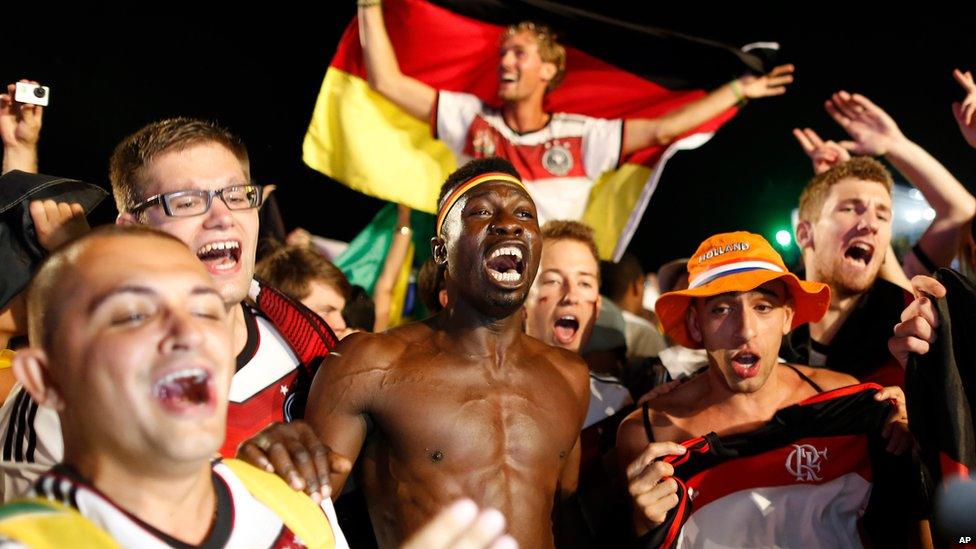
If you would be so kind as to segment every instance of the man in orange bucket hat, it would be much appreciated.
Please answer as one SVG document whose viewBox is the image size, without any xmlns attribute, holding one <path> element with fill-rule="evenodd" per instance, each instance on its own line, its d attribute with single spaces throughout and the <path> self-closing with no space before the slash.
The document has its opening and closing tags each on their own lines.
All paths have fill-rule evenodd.
<svg viewBox="0 0 976 549">
<path fill-rule="evenodd" d="M 789 272 L 778 253 L 760 235 L 736 231 L 707 238 L 688 261 L 689 289 L 662 294 L 654 307 L 666 334 L 681 345 L 706 350 L 710 367 L 683 384 L 651 398 L 624 420 L 618 433 L 617 448 L 635 510 L 635 532 L 651 545 L 719 543 L 735 546 L 791 546 L 814 540 L 819 546 L 846 545 L 857 539 L 862 515 L 891 517 L 880 498 L 871 498 L 874 479 L 881 479 L 877 453 L 867 449 L 879 446 L 900 455 L 912 446 L 901 389 L 858 383 L 854 377 L 830 370 L 781 363 L 778 352 L 783 337 L 797 326 L 820 319 L 829 307 L 830 291 L 826 284 L 801 280 Z M 883 494 L 900 494 L 905 483 L 899 480 L 880 488 Z M 830 525 L 819 520 L 822 516 L 833 517 Z M 896 458 L 901 467 L 909 457 Z M 757 516 L 764 522 L 751 527 Z"/>
</svg>

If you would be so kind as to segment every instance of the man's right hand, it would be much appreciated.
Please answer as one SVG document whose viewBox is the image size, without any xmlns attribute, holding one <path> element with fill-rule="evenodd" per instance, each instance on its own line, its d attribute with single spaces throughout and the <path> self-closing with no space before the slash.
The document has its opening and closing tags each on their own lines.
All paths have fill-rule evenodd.
<svg viewBox="0 0 976 549">
<path fill-rule="evenodd" d="M 659 459 L 668 455 L 683 455 L 687 451 L 684 446 L 671 442 L 655 442 L 649 444 L 646 448 L 627 468 L 628 488 L 636 509 L 648 528 L 657 527 L 665 521 L 668 512 L 678 504 L 677 481 L 670 477 L 675 473 L 672 465 Z"/>
<path fill-rule="evenodd" d="M 970 70 L 964 73 L 957 68 L 953 72 L 954 77 L 966 93 L 966 97 L 960 102 L 952 103 L 953 113 L 962 134 L 965 139 L 972 147 L 976 148 L 976 83 Z"/>
<path fill-rule="evenodd" d="M 832 140 L 825 141 L 821 139 L 815 131 L 809 128 L 802 129 L 794 128 L 793 134 L 807 155 L 812 161 L 814 173 L 820 174 L 841 163 L 848 161 L 851 157 L 848 151 Z"/>
<path fill-rule="evenodd" d="M 16 84 L 7 84 L 6 93 L 0 94 L 0 136 L 4 149 L 3 173 L 16 169 L 31 173 L 37 172 L 37 144 L 39 140 L 43 117 L 44 107 L 30 104 L 17 103 L 14 99 Z M 21 80 L 21 82 L 38 83 L 33 81 Z"/>
<path fill-rule="evenodd" d="M 52 200 L 37 200 L 29 202 L 29 210 L 35 229 L 38 242 L 46 251 L 51 252 L 65 243 L 90 231 L 83 207 L 77 203 L 56 202 Z"/>
<path fill-rule="evenodd" d="M 894 336 L 889 339 L 888 346 L 890 351 L 904 368 L 911 353 L 922 355 L 928 352 L 931 344 L 935 341 L 939 324 L 938 312 L 933 299 L 943 298 L 946 294 L 946 288 L 934 278 L 922 275 L 918 275 L 911 279 L 912 288 L 916 297 L 901 314 L 901 322 L 894 327 Z"/>
<path fill-rule="evenodd" d="M 332 496 L 330 474 L 346 474 L 352 469 L 352 463 L 350 459 L 332 451 L 320 441 L 308 423 L 301 420 L 296 420 L 288 423 L 273 423 L 251 438 L 242 443 L 238 449 L 237 457 L 265 471 L 272 472 L 284 479 L 293 489 L 305 491 L 317 503 Z"/>
</svg>

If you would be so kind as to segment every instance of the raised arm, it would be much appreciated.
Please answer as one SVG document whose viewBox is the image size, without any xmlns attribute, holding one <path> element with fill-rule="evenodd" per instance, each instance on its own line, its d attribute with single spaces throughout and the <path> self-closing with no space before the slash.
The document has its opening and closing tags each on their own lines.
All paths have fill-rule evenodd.
<svg viewBox="0 0 976 549">
<path fill-rule="evenodd" d="M 411 209 L 403 205 L 397 205 L 398 211 L 397 222 L 392 242 L 388 251 L 382 271 L 375 284 L 373 293 L 375 316 L 373 332 L 383 332 L 389 326 L 393 290 L 402 267 L 408 253 L 412 237 L 412 233 L 410 215 Z"/>
<path fill-rule="evenodd" d="M 411 115 L 425 121 L 429 119 L 436 97 L 436 90 L 420 81 L 405 75 L 401 71 L 393 48 L 386 30 L 380 0 L 359 0 L 360 35 L 369 86 Z"/>
<path fill-rule="evenodd" d="M 970 70 L 964 73 L 957 68 L 953 72 L 954 77 L 966 93 L 966 97 L 960 102 L 956 102 L 952 105 L 953 113 L 962 134 L 964 138 L 972 147 L 976 148 L 976 83 Z"/>
<path fill-rule="evenodd" d="M 884 156 L 920 191 L 935 211 L 934 219 L 917 244 L 936 266 L 947 266 L 955 254 L 961 227 L 976 214 L 976 200 L 940 163 L 917 144 L 905 137 L 895 122 L 887 113 L 864 96 L 841 91 L 836 93 L 825 104 L 827 111 L 852 137 L 854 141 L 843 141 L 839 144 L 853 154 Z M 929 272 L 916 258 L 910 258 L 904 264 L 907 276 Z"/>
<path fill-rule="evenodd" d="M 19 170 L 31 173 L 38 173 L 38 161 L 37 144 L 39 139 L 43 116 L 44 107 L 30 104 L 19 103 L 14 100 L 16 84 L 9 84 L 6 89 L 6 93 L 0 94 L 0 137 L 3 143 L 3 156 L 2 173 L 6 173 L 12 170 Z M 25 80 L 20 81 L 36 84 L 36 82 Z"/>
<path fill-rule="evenodd" d="M 655 119 L 627 119 L 625 125 L 623 151 L 624 155 L 649 146 L 668 144 L 682 134 L 708 121 L 741 101 L 769 96 L 780 95 L 786 92 L 786 86 L 793 81 L 794 65 L 782 65 L 775 68 L 769 73 L 759 77 L 748 74 L 718 88 L 699 100 L 683 106 Z"/>
</svg>

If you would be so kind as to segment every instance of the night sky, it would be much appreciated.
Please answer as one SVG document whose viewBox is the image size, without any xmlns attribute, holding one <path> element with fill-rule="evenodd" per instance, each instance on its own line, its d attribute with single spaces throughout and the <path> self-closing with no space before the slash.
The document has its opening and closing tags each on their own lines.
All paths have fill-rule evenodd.
<svg viewBox="0 0 976 549">
<path fill-rule="evenodd" d="M 339 37 L 354 12 L 353 2 L 334 2 L 313 14 L 284 9 L 235 18 L 233 23 L 219 15 L 151 18 L 88 13 L 69 27 L 43 30 L 5 23 L 2 54 L 0 81 L 9 82 L 27 76 L 52 87 L 52 107 L 46 112 L 41 151 L 41 172 L 78 178 L 107 186 L 107 161 L 113 147 L 123 137 L 156 118 L 185 115 L 217 120 L 243 137 L 251 152 L 252 174 L 258 183 L 276 183 L 286 226 L 303 226 L 318 234 L 349 241 L 381 206 L 381 202 L 354 192 L 303 166 L 300 146 L 323 77 Z M 786 96 L 751 103 L 705 146 L 673 157 L 630 248 L 649 269 L 677 256 L 690 255 L 700 240 L 712 233 L 745 228 L 771 236 L 776 229 L 789 227 L 789 213 L 811 173 L 809 163 L 789 132 L 796 125 L 811 126 L 827 138 L 845 136 L 823 110 L 823 101 L 838 88 L 863 93 L 890 112 L 905 133 L 944 163 L 972 191 L 976 186 L 976 151 L 965 145 L 951 116 L 950 103 L 961 98 L 961 90 L 950 75 L 953 67 L 976 69 L 976 36 L 966 18 L 956 14 L 894 13 L 896 20 L 838 11 L 838 6 L 816 8 L 826 12 L 795 16 L 795 10 L 815 9 L 813 4 L 798 4 L 775 11 L 714 13 L 705 21 L 687 14 L 635 12 L 630 5 L 587 0 L 574 2 L 610 15 L 737 45 L 763 40 L 781 43 L 781 61 L 797 65 L 797 79 Z M 95 216 L 103 221 L 114 218 L 114 206 L 107 202 Z"/>
</svg>

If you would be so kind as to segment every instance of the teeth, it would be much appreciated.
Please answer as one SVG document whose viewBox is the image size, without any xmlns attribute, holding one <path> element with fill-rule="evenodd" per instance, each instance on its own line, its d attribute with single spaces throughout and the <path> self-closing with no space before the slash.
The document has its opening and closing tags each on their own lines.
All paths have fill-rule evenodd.
<svg viewBox="0 0 976 549">
<path fill-rule="evenodd" d="M 574 316 L 570 315 L 567 315 L 560 317 L 559 320 L 566 320 L 575 321 L 578 319 Z"/>
<path fill-rule="evenodd" d="M 229 241 L 222 241 L 209 243 L 203 246 L 198 250 L 197 254 L 200 255 L 208 253 L 214 250 L 236 249 L 240 247 L 237 241 Z"/>
<path fill-rule="evenodd" d="M 514 282 L 519 280 L 520 276 L 516 271 L 510 270 L 505 273 L 501 273 L 492 269 L 489 269 L 491 276 L 495 279 L 502 282 Z"/>
<path fill-rule="evenodd" d="M 168 383 L 173 382 L 179 379 L 189 377 L 194 377 L 196 382 L 201 382 L 205 380 L 208 375 L 206 371 L 200 368 L 188 368 L 175 371 L 167 374 L 157 381 L 157 384 Z"/>
<path fill-rule="evenodd" d="M 496 250 L 490 255 L 489 260 L 503 255 L 509 255 L 514 257 L 518 260 L 522 260 L 522 253 L 520 249 L 515 247 L 503 247 Z"/>
</svg>

